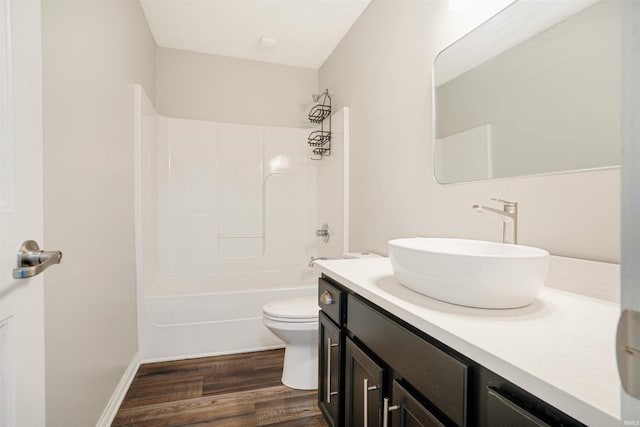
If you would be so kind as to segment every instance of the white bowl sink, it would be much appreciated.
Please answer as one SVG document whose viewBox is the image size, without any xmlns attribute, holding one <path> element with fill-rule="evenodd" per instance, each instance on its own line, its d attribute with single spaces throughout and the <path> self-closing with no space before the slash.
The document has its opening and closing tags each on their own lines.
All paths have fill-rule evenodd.
<svg viewBox="0 0 640 427">
<path fill-rule="evenodd" d="M 396 278 L 402 285 L 424 295 L 450 303 L 473 307 L 498 309 L 515 308 L 531 304 L 535 299 L 544 285 L 548 269 L 549 252 L 538 248 L 484 241 L 442 238 L 406 238 L 389 241 L 390 261 Z"/>
</svg>

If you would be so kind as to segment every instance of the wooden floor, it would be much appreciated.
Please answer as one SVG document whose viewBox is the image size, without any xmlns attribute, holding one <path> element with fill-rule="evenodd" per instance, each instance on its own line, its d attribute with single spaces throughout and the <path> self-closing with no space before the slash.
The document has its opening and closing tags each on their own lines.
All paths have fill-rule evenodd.
<svg viewBox="0 0 640 427">
<path fill-rule="evenodd" d="M 283 350 L 270 351 L 141 365 L 112 425 L 113 426 L 202 426 L 233 427 L 256 426 L 304 427 L 327 427 L 317 405 L 317 390 L 303 391 L 290 389 L 282 385 L 280 380 L 284 354 Z"/>
</svg>

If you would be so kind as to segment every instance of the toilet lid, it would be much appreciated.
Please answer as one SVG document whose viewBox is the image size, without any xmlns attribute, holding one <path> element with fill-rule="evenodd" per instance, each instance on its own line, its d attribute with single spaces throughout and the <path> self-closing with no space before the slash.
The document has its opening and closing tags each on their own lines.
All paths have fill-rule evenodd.
<svg viewBox="0 0 640 427">
<path fill-rule="evenodd" d="M 273 318 L 279 318 L 284 320 L 282 321 L 313 321 L 318 319 L 319 306 L 315 295 L 308 297 L 299 297 L 280 300 L 265 304 L 263 307 L 263 313 L 267 316 Z"/>
</svg>

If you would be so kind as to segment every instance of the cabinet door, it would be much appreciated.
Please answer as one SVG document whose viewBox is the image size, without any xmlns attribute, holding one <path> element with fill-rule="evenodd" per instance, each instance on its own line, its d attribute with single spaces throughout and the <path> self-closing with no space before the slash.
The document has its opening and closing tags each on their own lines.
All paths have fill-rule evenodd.
<svg viewBox="0 0 640 427">
<path fill-rule="evenodd" d="M 392 427 L 445 427 L 442 423 L 416 399 L 401 385 L 396 381 L 394 381 L 392 395 L 392 405 L 387 407 L 387 403 L 384 404 L 387 414 L 391 413 Z"/>
<path fill-rule="evenodd" d="M 345 425 L 351 427 L 379 427 L 381 423 L 383 383 L 383 368 L 366 355 L 364 351 L 350 339 L 346 337 L 345 352 Z"/>
<path fill-rule="evenodd" d="M 319 406 L 328 424 L 332 427 L 338 427 L 342 425 L 340 416 L 341 412 L 341 407 L 340 403 L 342 399 L 341 385 L 342 347 L 342 331 L 331 321 L 332 320 L 321 311 L 319 322 L 319 363 L 318 400 Z"/>
<path fill-rule="evenodd" d="M 459 426 L 473 425 L 468 422 L 467 417 L 468 374 L 469 376 L 468 362 L 459 359 L 437 347 L 369 305 L 360 298 L 348 295 L 347 327 L 370 351 L 392 368 L 397 377 L 402 378 L 435 406 L 454 423 Z"/>
<path fill-rule="evenodd" d="M 495 427 L 509 427 L 513 426 L 526 427 L 550 427 L 550 425 L 524 409 L 503 395 L 498 390 L 489 389 L 488 392 L 487 416 L 488 426 Z"/>
</svg>

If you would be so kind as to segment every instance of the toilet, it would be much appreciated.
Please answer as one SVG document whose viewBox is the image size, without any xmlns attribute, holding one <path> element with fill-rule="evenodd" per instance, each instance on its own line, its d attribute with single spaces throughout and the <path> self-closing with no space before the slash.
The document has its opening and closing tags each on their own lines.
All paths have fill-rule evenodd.
<svg viewBox="0 0 640 427">
<path fill-rule="evenodd" d="M 317 389 L 318 379 L 318 327 L 319 309 L 316 296 L 284 299 L 265 304 L 263 308 L 263 322 L 268 329 L 285 343 L 285 351 L 282 381 L 284 385 L 294 389 L 308 390 Z"/>
</svg>

